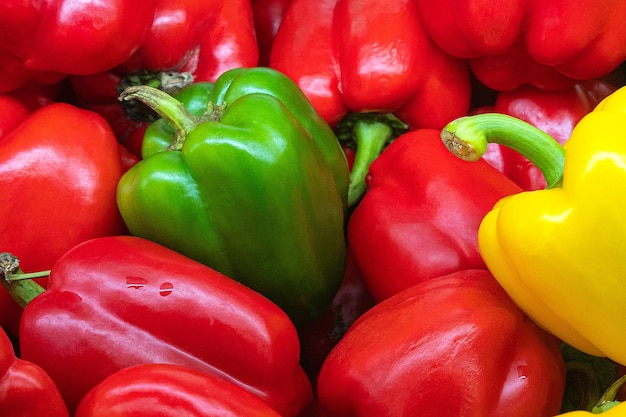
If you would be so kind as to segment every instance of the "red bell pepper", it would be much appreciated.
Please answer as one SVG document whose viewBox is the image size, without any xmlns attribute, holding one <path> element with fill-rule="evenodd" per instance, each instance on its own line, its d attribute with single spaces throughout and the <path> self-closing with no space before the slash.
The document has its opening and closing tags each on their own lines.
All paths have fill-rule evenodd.
<svg viewBox="0 0 626 417">
<path fill-rule="evenodd" d="M 510 0 L 497 2 L 469 0 L 447 0 L 441 1 L 419 0 L 418 4 L 424 25 L 436 43 L 445 51 L 453 56 L 468 59 L 473 72 L 484 84 L 498 91 L 510 91 L 526 83 L 542 89 L 559 89 L 573 84 L 577 81 L 602 77 L 617 68 L 626 58 L 626 33 L 623 29 L 623 18 L 626 14 L 626 2 L 619 0 L 585 0 L 577 2 L 575 8 L 570 1 L 556 0 Z"/>
<path fill-rule="evenodd" d="M 328 417 L 399 417 L 403 416 L 508 417 L 549 417 L 559 413 L 565 384 L 565 365 L 559 349 L 559 341 L 535 325 L 512 301 L 487 270 L 467 270 L 436 278 L 416 285 L 376 305 L 357 320 L 326 359 L 319 374 L 318 387 L 321 407 Z"/>
<path fill-rule="evenodd" d="M 56 383 L 70 411 L 74 411 L 83 396 L 92 388 L 117 371 L 130 366 L 143 364 L 166 363 L 184 366 L 230 381 L 253 393 L 285 417 L 295 416 L 310 402 L 312 387 L 299 362 L 300 350 L 296 329 L 285 313 L 266 298 L 242 284 L 180 254 L 148 240 L 130 236 L 94 238 L 73 248 L 57 261 L 52 269 L 46 291 L 27 300 L 22 317 L 19 341 L 22 357 L 41 366 Z"/>
<path fill-rule="evenodd" d="M 357 264 L 362 271 L 365 284 L 376 300 L 380 301 L 419 282 L 463 269 L 486 268 L 478 249 L 477 234 L 481 220 L 497 201 L 507 195 L 520 192 L 521 188 L 486 162 L 479 165 L 458 163 L 448 156 L 450 152 L 442 145 L 438 129 L 418 129 L 398 137 L 371 165 L 368 176 L 368 191 L 352 213 L 348 225 L 348 241 Z"/>
<path fill-rule="evenodd" d="M 59 257 L 76 244 L 95 237 L 128 233 L 120 214 L 115 199 L 117 184 L 123 173 L 118 142 L 106 121 L 95 113 L 62 103 L 49 104 L 25 116 L 23 107 L 8 98 L 18 110 L 0 112 L 0 126 L 10 121 L 14 129 L 0 137 L 0 183 L 5 199 L 0 206 L 0 232 L 3 251 L 10 251 L 20 258 L 23 269 L 28 272 L 50 269 Z M 13 334 L 17 334 L 21 310 L 0 287 L 0 325 Z M 21 118 L 22 122 L 14 126 Z"/>
<path fill-rule="evenodd" d="M 251 4 L 249 0 L 215 0 L 199 2 L 195 0 L 157 0 L 154 21 L 151 27 L 137 52 L 117 68 L 126 73 L 132 73 L 142 70 L 157 71 L 177 71 L 193 73 L 197 81 L 214 81 L 223 71 L 242 66 L 255 66 L 258 62 L 258 48 L 255 35 Z"/>
<path fill-rule="evenodd" d="M 323 118 L 333 127 L 352 114 L 370 114 L 365 120 L 352 116 L 350 134 L 356 142 L 356 160 L 351 179 L 352 186 L 350 200 L 353 205 L 362 193 L 363 179 L 370 163 L 389 140 L 394 137 L 394 122 L 399 122 L 409 128 L 440 128 L 451 120 L 468 112 L 471 93 L 469 71 L 465 61 L 449 56 L 434 44 L 422 26 L 416 2 L 411 0 L 396 0 L 392 2 L 382 2 L 375 0 L 294 0 L 286 12 L 273 43 L 270 60 L 270 66 L 286 74 L 298 84 Z M 372 113 L 393 115 L 390 122 L 389 117 L 371 117 Z"/>
<path fill-rule="evenodd" d="M 75 417 L 152 417 L 196 417 L 217 416 L 282 417 L 258 397 L 236 384 L 190 368 L 169 364 L 142 364 L 123 369 L 113 374 L 88 392 L 78 406 Z"/>
<path fill-rule="evenodd" d="M 50 377 L 38 366 L 30 362 L 16 357 L 11 343 L 5 332 L 0 328 L 0 409 L 3 417 L 69 417 L 68 411 L 56 386 Z"/>
<path fill-rule="evenodd" d="M 156 0 L 135 1 L 113 0 L 104 0 L 96 2 L 66 0 L 26 1 L 10 0 L 0 3 L 0 25 L 3 29 L 3 35 L 0 41 L 0 55 L 6 57 L 0 64 L 0 73 L 10 73 L 21 75 L 20 65 L 26 75 L 21 81 L 31 78 L 61 79 L 65 74 L 88 74 L 108 70 L 127 60 L 141 45 L 154 19 Z"/>
<path fill-rule="evenodd" d="M 288 75 L 298 83 L 323 118 L 333 125 L 351 112 L 394 112 L 411 127 L 438 127 L 443 122 L 468 111 L 470 93 L 468 72 L 464 62 L 448 56 L 431 42 L 422 26 L 415 2 L 406 0 L 383 3 L 377 1 L 329 0 L 324 1 L 294 0 L 285 14 L 273 44 L 270 65 Z"/>
<path fill-rule="evenodd" d="M 181 0 L 173 1 L 158 0 L 155 20 L 140 49 L 129 59 L 115 68 L 103 72 L 85 75 L 76 75 L 69 77 L 77 105 L 98 112 L 111 124 L 119 141 L 131 152 L 140 158 L 143 135 L 148 125 L 156 119 L 156 114 L 137 102 L 121 104 L 118 99 L 119 94 L 130 85 L 146 84 L 157 86 L 170 94 L 194 81 L 215 81 L 220 74 L 232 68 L 257 66 L 259 53 L 255 35 L 251 4 L 248 0 L 215 0 L 200 2 L 193 0 Z M 178 77 L 172 71 L 186 76 Z M 170 81 L 163 81 L 162 75 Z"/>
<path fill-rule="evenodd" d="M 522 86 L 512 91 L 499 93 L 491 111 L 510 115 L 523 120 L 546 132 L 562 145 L 567 141 L 574 127 L 587 113 L 591 112 L 600 101 L 614 91 L 615 87 L 608 83 L 600 80 L 588 80 L 560 90 L 550 91 L 543 90 L 530 86 Z M 493 143 L 488 146 L 487 161 L 513 180 L 525 190 L 536 190 L 545 189 L 547 185 L 545 178 L 538 168 L 518 152 L 508 147 Z"/>
<path fill-rule="evenodd" d="M 259 52 L 259 65 L 264 66 L 268 66 L 270 61 L 270 56 L 273 42 L 284 15 L 292 0 L 251 0 L 252 9 L 255 28 Z"/>
<path fill-rule="evenodd" d="M 11 252 L 20 258 L 23 267 L 26 272 L 49 269 L 60 256 L 75 245 L 85 240 L 96 237 L 124 233 L 126 229 L 117 208 L 115 197 L 117 185 L 122 173 L 118 143 L 111 129 L 104 119 L 97 114 L 65 103 L 53 103 L 33 112 L 14 130 L 0 139 L 0 183 L 5 199 L 0 208 L 0 233 L 3 237 L 2 250 Z"/>
</svg>

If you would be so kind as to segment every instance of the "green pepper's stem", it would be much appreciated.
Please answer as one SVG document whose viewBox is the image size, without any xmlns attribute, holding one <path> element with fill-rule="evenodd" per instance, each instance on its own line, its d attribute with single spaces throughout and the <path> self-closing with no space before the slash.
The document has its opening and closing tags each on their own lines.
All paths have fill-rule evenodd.
<svg viewBox="0 0 626 417">
<path fill-rule="evenodd" d="M 495 113 L 486 113 L 472 116 L 462 117 L 451 122 L 445 126 L 441 133 L 441 138 L 448 149 L 457 156 L 464 160 L 473 161 L 480 159 L 485 152 L 489 143 L 498 143 L 514 149 L 528 159 L 542 171 L 549 188 L 561 187 L 564 167 L 565 151 L 557 141 L 541 130 L 524 121 L 511 116 Z"/>
<path fill-rule="evenodd" d="M 31 302 L 36 297 L 45 291 L 43 287 L 32 280 L 32 278 L 36 278 L 48 276 L 51 271 L 45 271 L 34 273 L 24 274 L 19 268 L 19 260 L 13 255 L 7 252 L 2 252 L 0 255 L 0 283 L 17 303 L 23 308 Z M 23 278 L 26 274 L 31 278 Z"/>
<path fill-rule="evenodd" d="M 407 126 L 392 114 L 370 113 L 352 113 L 338 124 L 336 133 L 340 141 L 353 141 L 356 149 L 355 157 L 350 176 L 350 183 L 348 193 L 348 206 L 350 207 L 356 204 L 364 194 L 366 189 L 365 179 L 368 173 L 371 164 L 391 141 L 407 130 Z"/>
<path fill-rule="evenodd" d="M 592 413 L 596 414 L 600 414 L 605 411 L 615 406 L 621 402 L 616 400 L 615 399 L 618 392 L 626 382 L 626 375 L 623 375 L 614 382 L 604 393 L 598 402 L 596 406 L 592 408 Z"/>
<path fill-rule="evenodd" d="M 156 88 L 145 85 L 140 86 L 134 86 L 126 88 L 119 96 L 119 101 L 127 101 L 135 99 L 139 100 L 151 108 L 161 117 L 165 119 L 171 124 L 175 131 L 174 139 L 169 149 L 176 150 L 180 150 L 185 139 L 188 134 L 199 122 L 197 118 L 186 110 L 183 104 L 170 95 Z"/>
</svg>

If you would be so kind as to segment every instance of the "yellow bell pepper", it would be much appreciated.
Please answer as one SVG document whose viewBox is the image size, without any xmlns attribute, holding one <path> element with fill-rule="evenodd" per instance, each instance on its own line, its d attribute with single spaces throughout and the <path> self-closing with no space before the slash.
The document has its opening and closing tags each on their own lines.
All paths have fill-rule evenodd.
<svg viewBox="0 0 626 417">
<path fill-rule="evenodd" d="M 441 135 L 448 148 L 466 159 L 478 159 L 486 148 L 487 141 L 498 142 L 512 147 L 526 156 L 542 170 L 550 187 L 544 190 L 524 192 L 501 199 L 481 222 L 478 235 L 480 250 L 487 266 L 512 299 L 538 324 L 567 343 L 588 354 L 607 357 L 626 366 L 626 86 L 606 98 L 576 125 L 570 138 L 563 148 L 545 133 L 517 119 L 495 114 L 480 115 L 457 119 L 444 128 Z M 614 415 L 626 415 L 626 411 L 616 411 Z"/>
<path fill-rule="evenodd" d="M 626 417 L 626 403 L 621 403 L 610 408 L 606 411 L 599 412 L 591 411 L 578 410 L 565 413 L 558 416 L 560 417 L 589 417 L 596 416 L 600 414 L 607 417 Z"/>
</svg>

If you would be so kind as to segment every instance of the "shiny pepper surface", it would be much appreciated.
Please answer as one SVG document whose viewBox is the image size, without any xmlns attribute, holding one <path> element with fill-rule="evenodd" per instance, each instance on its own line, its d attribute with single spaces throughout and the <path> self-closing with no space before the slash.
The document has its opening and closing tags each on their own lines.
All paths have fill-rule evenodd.
<svg viewBox="0 0 626 417">
<path fill-rule="evenodd" d="M 186 367 L 169 364 L 144 364 L 122 369 L 109 377 L 95 387 L 83 397 L 74 417 L 202 417 L 213 416 L 236 417 L 282 417 L 279 413 L 253 394 L 233 383 Z"/>
<path fill-rule="evenodd" d="M 381 302 L 366 312 L 354 323 L 325 360 L 320 372 L 317 385 L 321 407 L 327 417 L 403 417 L 407 416 L 434 417 L 548 417 L 559 412 L 565 381 L 565 366 L 558 347 L 558 341 L 527 318 L 486 270 L 466 270 L 435 278 L 416 285 Z"/>
<path fill-rule="evenodd" d="M 626 259 L 623 248 L 626 225 L 623 209 L 626 204 L 626 88 L 622 87 L 606 98 L 577 124 L 563 150 L 557 142 L 547 136 L 542 149 L 530 147 L 537 155 L 546 157 L 537 159 L 549 185 L 548 189 L 517 194 L 501 199 L 481 222 L 478 235 L 480 251 L 488 267 L 510 296 L 539 324 L 567 343 L 588 354 L 607 357 L 621 364 L 626 364 L 626 320 L 625 288 L 623 281 Z M 496 137 L 511 137 L 523 127 L 519 122 L 511 129 L 500 129 Z M 529 133 L 519 137 L 533 144 L 543 137 L 541 132 Z M 458 122 L 455 135 L 462 138 L 467 129 L 461 132 L 462 122 Z M 469 129 L 479 132 L 475 124 Z M 563 155 L 559 162 L 559 152 Z"/>
<path fill-rule="evenodd" d="M 496 2 L 481 0 L 417 0 L 424 25 L 436 43 L 450 55 L 468 60 L 474 74 L 486 85 L 498 91 L 509 91 L 524 84 L 550 90 L 572 85 L 580 80 L 602 77 L 617 68 L 626 58 L 626 33 L 623 29 L 623 17 L 626 13 L 626 2 L 619 0 L 580 0 L 574 7 L 572 1 L 556 0 L 505 0 Z"/>
<path fill-rule="evenodd" d="M 177 108 L 145 133 L 142 151 L 144 159 L 123 176 L 118 187 L 118 206 L 132 234 L 156 241 L 210 266 L 258 291 L 282 307 L 295 322 L 303 322 L 319 316 L 327 308 L 342 280 L 345 267 L 344 219 L 347 205 L 348 165 L 337 139 L 328 125 L 320 118 L 297 86 L 283 74 L 268 68 L 233 69 L 223 74 L 214 84 L 188 86 L 190 112 L 170 96 L 162 95 L 150 104 L 157 109 L 167 102 L 167 108 Z M 202 116 L 194 118 L 193 111 Z M 176 126 L 175 132 L 167 123 Z"/>
<path fill-rule="evenodd" d="M 52 268 L 47 289 L 28 302 L 23 313 L 19 341 L 23 358 L 37 364 L 47 372 L 57 385 L 71 413 L 89 390 L 117 371 L 134 365 L 164 363 L 189 367 L 234 383 L 254 394 L 286 417 L 295 417 L 311 400 L 311 385 L 299 363 L 300 348 L 296 330 L 286 314 L 269 300 L 245 286 L 201 264 L 151 241 L 131 236 L 117 236 L 89 240 L 68 251 Z"/>
<path fill-rule="evenodd" d="M 0 409 L 3 417 L 69 417 L 68 411 L 58 389 L 52 379 L 38 366 L 28 361 L 16 357 L 11 343 L 5 332 L 0 327 Z M 0 280 L 4 278 L 0 274 Z"/>
</svg>

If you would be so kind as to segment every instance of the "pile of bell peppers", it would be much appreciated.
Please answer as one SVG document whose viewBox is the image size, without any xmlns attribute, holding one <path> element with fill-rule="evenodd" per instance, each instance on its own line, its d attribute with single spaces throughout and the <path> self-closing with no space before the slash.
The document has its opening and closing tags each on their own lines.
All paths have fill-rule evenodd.
<svg viewBox="0 0 626 417">
<path fill-rule="evenodd" d="M 626 229 L 623 222 L 626 113 L 626 30 L 622 26 L 625 2 L 504 1 L 250 0 L 106 0 L 97 2 L 9 0 L 0 5 L 0 188 L 0 415 L 10 417 L 208 416 L 269 417 L 551 417 L 601 413 L 626 417 L 626 356 L 623 346 Z"/>
</svg>

